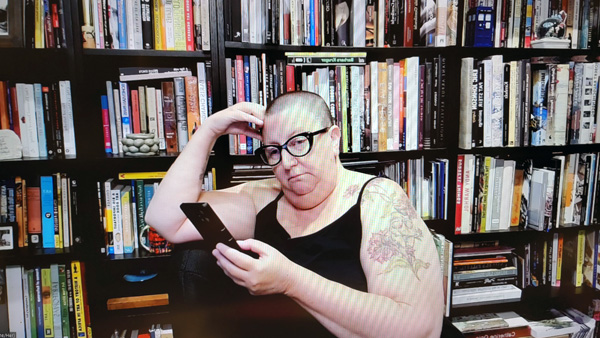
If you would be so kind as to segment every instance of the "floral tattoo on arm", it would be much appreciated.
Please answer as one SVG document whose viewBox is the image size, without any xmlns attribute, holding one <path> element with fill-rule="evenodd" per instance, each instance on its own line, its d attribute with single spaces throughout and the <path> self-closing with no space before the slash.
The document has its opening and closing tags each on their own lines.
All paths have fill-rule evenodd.
<svg viewBox="0 0 600 338">
<path fill-rule="evenodd" d="M 397 268 L 409 268 L 413 272 L 417 279 L 420 279 L 418 274 L 421 268 L 428 269 L 430 264 L 415 257 L 415 245 L 417 241 L 421 241 L 423 237 L 422 229 L 419 225 L 419 217 L 407 198 L 396 191 L 390 194 L 389 189 L 385 189 L 379 182 L 373 181 L 365 191 L 363 196 L 364 200 L 370 203 L 378 202 L 379 208 L 383 208 L 380 213 L 381 219 L 372 221 L 379 222 L 384 222 L 388 224 L 386 228 L 380 231 L 373 233 L 368 243 L 368 253 L 370 258 L 381 264 L 386 264 L 385 268 L 381 274 L 388 273 Z"/>
</svg>

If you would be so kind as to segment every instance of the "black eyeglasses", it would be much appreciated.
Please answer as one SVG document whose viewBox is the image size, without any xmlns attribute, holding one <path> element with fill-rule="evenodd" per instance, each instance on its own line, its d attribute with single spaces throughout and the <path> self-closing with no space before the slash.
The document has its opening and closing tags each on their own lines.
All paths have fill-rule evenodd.
<svg viewBox="0 0 600 338">
<path fill-rule="evenodd" d="M 289 139 L 282 145 L 266 145 L 258 148 L 254 151 L 266 165 L 275 166 L 281 162 L 282 154 L 282 150 L 284 149 L 291 155 L 295 157 L 302 157 L 308 154 L 312 148 L 314 136 L 325 132 L 330 128 L 329 127 L 313 132 L 307 132 L 295 135 Z"/>
</svg>

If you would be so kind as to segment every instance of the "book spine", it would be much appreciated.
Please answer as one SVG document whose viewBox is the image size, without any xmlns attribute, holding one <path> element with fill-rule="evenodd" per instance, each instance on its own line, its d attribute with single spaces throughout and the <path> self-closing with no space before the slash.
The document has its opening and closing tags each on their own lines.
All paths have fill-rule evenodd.
<svg viewBox="0 0 600 338">
<path fill-rule="evenodd" d="M 176 107 L 178 110 L 178 117 L 185 115 L 184 121 L 187 120 L 188 139 L 191 139 L 192 135 L 201 125 L 200 118 L 200 107 L 198 103 L 198 79 L 194 76 L 189 76 L 184 78 L 183 91 L 179 91 L 175 88 L 176 98 L 176 103 L 182 103 L 187 102 L 187 110 L 185 109 L 185 105 L 181 107 L 184 111 L 180 112 L 178 104 Z M 183 94 L 184 98 L 180 100 L 177 99 L 177 95 L 180 95 Z"/>
<path fill-rule="evenodd" d="M 185 36 L 186 51 L 192 51 L 196 50 L 194 41 L 195 27 L 195 21 L 193 4 L 193 0 L 184 0 L 184 14 Z"/>
<path fill-rule="evenodd" d="M 207 85 L 209 80 L 207 76 L 205 62 L 197 62 L 197 72 L 198 76 L 197 81 L 197 86 L 193 93 L 197 102 L 196 105 L 199 109 L 199 125 L 205 121 L 208 117 L 209 113 L 208 108 Z M 186 87 L 186 91 L 190 92 Z M 192 88 L 188 89 L 192 91 Z M 189 106 L 188 109 L 189 112 Z"/>
<path fill-rule="evenodd" d="M 41 84 L 34 84 L 34 93 L 35 111 L 37 134 L 38 145 L 39 151 L 39 157 L 46 157 L 48 153 L 47 149 L 46 130 L 44 123 L 44 114 L 43 99 L 42 88 Z"/>
<path fill-rule="evenodd" d="M 210 51 L 211 46 L 210 39 L 210 24 L 211 18 L 209 5 L 215 3 L 208 0 L 201 0 L 201 4 L 202 36 L 202 51 Z"/>
<path fill-rule="evenodd" d="M 67 285 L 66 276 L 66 270 L 65 265 L 61 264 L 58 267 L 59 282 L 60 296 L 60 315 L 62 327 L 63 338 L 67 338 L 70 337 L 70 330 L 69 311 L 68 309 L 69 305 Z"/>
<path fill-rule="evenodd" d="M 73 298 L 75 318 L 76 333 L 78 337 L 87 338 L 85 308 L 83 297 L 83 290 L 82 281 L 81 266 L 79 261 L 72 261 L 71 264 L 72 281 L 73 291 Z"/>
<path fill-rule="evenodd" d="M 153 20 L 158 19 L 155 17 L 153 17 L 154 11 L 152 5 L 153 0 L 141 0 L 141 14 L 142 36 L 142 45 L 143 49 L 154 49 L 155 45 L 155 40 L 153 35 L 154 31 L 153 26 Z M 159 0 L 154 0 L 155 3 Z"/>
</svg>

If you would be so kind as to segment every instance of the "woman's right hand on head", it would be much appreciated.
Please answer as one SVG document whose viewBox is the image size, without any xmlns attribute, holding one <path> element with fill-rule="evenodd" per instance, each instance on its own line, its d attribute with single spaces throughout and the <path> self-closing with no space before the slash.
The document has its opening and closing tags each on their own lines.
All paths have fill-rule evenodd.
<svg viewBox="0 0 600 338">
<path fill-rule="evenodd" d="M 229 134 L 241 134 L 262 140 L 262 137 L 258 130 L 262 128 L 265 110 L 264 106 L 255 103 L 245 102 L 241 102 L 227 108 L 212 115 L 205 121 L 203 126 L 207 128 L 218 137 L 219 136 Z M 249 124 L 254 123 L 254 128 Z"/>
</svg>

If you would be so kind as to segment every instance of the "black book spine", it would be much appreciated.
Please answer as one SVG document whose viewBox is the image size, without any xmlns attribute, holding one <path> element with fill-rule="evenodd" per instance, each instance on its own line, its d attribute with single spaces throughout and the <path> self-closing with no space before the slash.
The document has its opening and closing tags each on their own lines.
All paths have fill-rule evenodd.
<svg viewBox="0 0 600 338">
<path fill-rule="evenodd" d="M 423 98 L 425 111 L 424 112 L 423 123 L 424 121 L 423 130 L 423 149 L 431 149 L 432 139 L 431 133 L 432 127 L 432 63 L 428 61 L 425 64 L 425 71 L 424 96 Z"/>
<path fill-rule="evenodd" d="M 280 39 L 280 19 L 281 0 L 272 0 L 273 11 L 272 20 L 272 36 L 273 44 L 277 44 L 275 45 L 281 44 Z"/>
<path fill-rule="evenodd" d="M 481 173 L 482 159 L 481 155 L 477 154 L 474 158 L 473 185 L 473 196 L 474 196 L 472 201 L 473 205 L 472 219 L 471 226 L 471 232 L 475 233 L 479 232 L 479 226 L 480 226 L 479 222 L 480 216 L 478 212 L 479 206 L 479 200 L 477 192 L 479 191 L 480 180 L 479 177 Z"/>
<path fill-rule="evenodd" d="M 231 1 L 227 0 L 223 2 L 223 15 L 225 34 L 225 41 L 231 41 L 232 39 L 231 10 Z"/>
<path fill-rule="evenodd" d="M 413 24 L 413 30 L 412 28 L 413 36 L 413 46 L 420 46 L 425 44 L 421 44 L 420 33 L 420 20 L 421 22 L 420 15 L 420 2 L 422 1 L 417 0 L 413 0 L 412 2 L 414 6 L 413 7 L 413 19 L 414 17 Z"/>
<path fill-rule="evenodd" d="M 273 11 L 273 4 L 274 0 L 266 0 L 266 19 L 264 23 L 265 25 L 264 30 L 265 28 L 265 43 L 268 44 L 273 44 L 273 17 L 275 13 Z"/>
<path fill-rule="evenodd" d="M 526 25 L 527 9 L 527 1 L 522 1 L 521 16 L 520 26 L 519 43 L 519 48 L 524 48 L 525 44 L 525 29 Z M 494 22 L 496 18 L 492 18 L 492 22 Z"/>
<path fill-rule="evenodd" d="M 241 0 L 231 0 L 231 41 L 242 42 L 242 37 L 241 16 L 242 16 L 241 9 Z"/>
<path fill-rule="evenodd" d="M 403 46 L 404 30 L 404 0 L 390 0 L 390 12 L 389 19 L 390 17 L 389 34 L 389 42 L 388 40 L 390 46 Z"/>
<path fill-rule="evenodd" d="M 103 29 L 104 37 L 104 48 L 107 49 L 111 49 L 112 43 L 112 36 L 110 32 L 109 25 L 109 19 L 107 3 L 108 0 L 99 0 L 103 2 L 102 3 Z M 143 19 L 145 13 L 144 10 L 144 1 L 150 1 L 148 0 L 142 0 L 142 17 Z M 152 11 L 150 9 L 150 8 L 148 10 Z"/>
<path fill-rule="evenodd" d="M 142 22 L 142 29 L 143 49 L 154 49 L 153 23 L 153 11 L 152 0 L 141 0 Z"/>
<path fill-rule="evenodd" d="M 25 0 L 25 25 L 24 23 L 25 31 L 25 42 L 24 46 L 27 48 L 35 48 L 35 0 Z"/>
<path fill-rule="evenodd" d="M 364 68 L 364 129 L 362 135 L 361 152 L 366 152 L 371 151 L 371 91 L 370 66 L 366 65 Z"/>
<path fill-rule="evenodd" d="M 58 0 L 50 0 L 49 14 L 51 15 L 52 26 L 55 43 L 56 48 L 63 48 L 62 41 L 62 37 L 60 24 L 59 13 L 59 5 Z"/>
<path fill-rule="evenodd" d="M 280 95 L 285 93 L 287 92 L 286 81 L 286 65 L 285 61 L 281 60 L 277 60 L 277 65 L 279 76 L 279 91 Z"/>
<path fill-rule="evenodd" d="M 58 12 L 60 24 L 60 31 L 62 48 L 67 48 L 67 39 L 66 32 L 67 30 L 65 24 L 66 26 L 65 17 L 65 10 L 64 1 L 66 0 L 59 0 L 59 5 Z"/>
<path fill-rule="evenodd" d="M 347 122 L 345 128 L 347 128 L 348 142 L 348 151 L 351 152 L 353 142 L 356 142 L 360 140 L 352 140 L 352 112 L 351 97 L 353 94 L 351 88 L 352 79 L 351 74 L 351 67 L 346 66 L 348 67 L 344 67 L 346 74 L 346 110 Z"/>
<path fill-rule="evenodd" d="M 441 73 L 439 69 L 440 67 L 440 58 L 437 56 L 432 64 L 432 73 L 431 108 L 432 119 L 431 132 L 431 144 L 433 148 L 439 147 L 439 140 L 438 136 L 439 122 L 440 96 L 440 79 Z"/>
<path fill-rule="evenodd" d="M 439 59 L 439 68 L 438 66 L 439 74 L 439 86 L 438 90 L 439 90 L 438 100 L 439 105 L 437 122 L 438 121 L 436 134 L 437 142 L 437 147 L 446 147 L 445 130 L 446 101 L 447 96 L 446 93 L 446 58 L 440 54 Z"/>
<path fill-rule="evenodd" d="M 522 73 L 522 91 L 521 95 L 522 107 L 521 111 L 522 115 L 522 125 L 523 129 L 522 142 L 522 146 L 529 146 L 529 141 L 530 137 L 529 132 L 530 114 L 530 107 L 531 85 L 531 65 L 529 60 L 523 60 Z"/>
<path fill-rule="evenodd" d="M 335 33 L 336 45 L 341 46 L 352 46 L 352 37 L 350 34 L 351 18 L 346 19 L 345 21 L 341 20 L 334 20 L 334 26 L 336 22 L 339 22 L 339 26 L 335 27 Z M 352 1 L 348 0 L 335 0 L 336 6 L 337 7 L 334 11 L 334 17 L 338 17 L 344 15 L 341 11 L 337 12 L 337 8 L 341 8 L 342 4 L 346 3 L 346 4 L 350 10 L 352 7 Z"/>
<path fill-rule="evenodd" d="M 324 46 L 331 46 L 335 45 L 334 38 L 334 21 L 333 15 L 334 9 L 332 4 L 332 0 L 323 0 L 324 6 L 323 16 L 324 28 Z M 373 1 L 369 0 L 367 1 Z"/>
<path fill-rule="evenodd" d="M 477 116 L 476 125 L 474 119 L 474 124 L 473 128 L 477 131 L 473 133 L 475 138 L 476 134 L 476 147 L 483 147 L 483 129 L 484 107 L 484 66 L 482 62 L 479 62 L 477 66 L 478 67 L 477 74 Z"/>
<path fill-rule="evenodd" d="M 510 101 L 509 97 L 510 87 L 510 78 L 511 68 L 509 63 L 505 63 L 504 66 L 503 98 L 503 146 L 508 146 L 509 118 L 509 107 Z"/>
<path fill-rule="evenodd" d="M 51 95 L 48 87 L 42 87 L 42 97 L 44 120 L 45 132 L 46 136 L 47 148 L 47 155 L 49 159 L 55 158 L 56 153 L 56 140 L 55 131 L 53 127 L 52 112 L 52 106 Z"/>
<path fill-rule="evenodd" d="M 212 115 L 213 111 L 213 100 L 212 85 L 213 81 L 212 74 L 212 61 L 209 60 L 205 61 L 206 75 L 207 96 L 208 114 L 208 116 Z"/>
<path fill-rule="evenodd" d="M 65 158 L 64 149 L 64 143 L 63 136 L 61 106 L 60 102 L 59 87 L 58 83 L 53 83 L 51 89 L 51 111 L 52 125 L 54 130 L 55 142 L 55 150 L 56 148 L 55 158 L 63 159 Z"/>
</svg>

